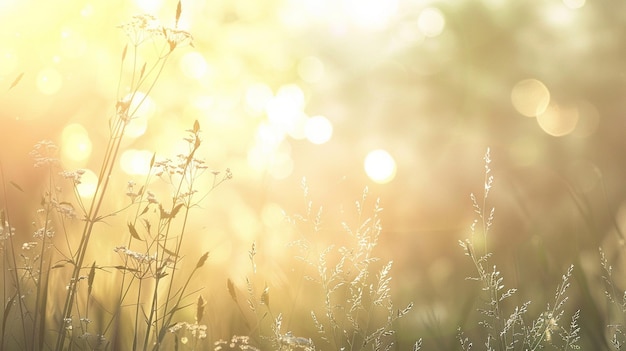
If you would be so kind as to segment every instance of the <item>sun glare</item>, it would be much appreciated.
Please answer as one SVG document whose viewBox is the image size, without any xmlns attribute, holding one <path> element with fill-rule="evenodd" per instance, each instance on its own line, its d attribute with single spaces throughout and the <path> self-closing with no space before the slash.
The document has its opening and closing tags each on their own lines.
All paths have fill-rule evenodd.
<svg viewBox="0 0 626 351">
<path fill-rule="evenodd" d="M 283 86 L 279 89 L 275 97 L 268 101 L 266 105 L 266 111 L 268 119 L 271 124 L 284 132 L 284 133 L 298 135 L 298 130 L 302 130 L 303 112 L 305 101 L 304 92 L 295 84 Z"/>
<path fill-rule="evenodd" d="M 292 173 L 293 167 L 293 160 L 291 156 L 291 151 L 288 142 L 284 140 L 285 134 L 268 124 L 262 124 L 257 131 L 256 142 L 254 146 L 249 149 L 248 154 L 247 161 L 252 170 L 262 173 L 267 173 L 275 179 L 284 179 Z"/>
<path fill-rule="evenodd" d="M 150 161 L 154 153 L 148 150 L 129 149 L 125 151 L 121 154 L 120 161 L 120 165 L 122 170 L 126 173 L 130 175 L 147 175 L 150 171 Z"/>
<path fill-rule="evenodd" d="M 81 124 L 73 123 L 64 128 L 61 135 L 62 145 L 62 157 L 64 161 L 74 162 L 81 164 L 91 156 L 92 150 L 92 142 L 86 129 Z"/>
<path fill-rule="evenodd" d="M 305 129 L 304 131 L 307 139 L 312 143 L 317 144 L 321 144 L 325 143 L 329 141 L 332 135 L 333 131 L 333 127 L 330 121 L 326 117 L 322 116 L 313 116 L 306 121 Z"/>
<path fill-rule="evenodd" d="M 98 179 L 97 175 L 93 171 L 88 169 L 84 169 L 84 173 L 81 177 L 81 183 L 76 186 L 79 195 L 84 198 L 92 198 L 94 195 L 97 187 Z"/>
<path fill-rule="evenodd" d="M 148 124 L 148 120 L 156 114 L 156 105 L 151 97 L 139 91 L 134 97 L 130 106 L 129 110 L 131 113 L 135 111 L 133 117 L 127 126 L 125 132 L 126 137 L 135 138 L 142 136 L 146 132 Z M 124 99 L 130 99 L 132 95 L 127 95 Z"/>
<path fill-rule="evenodd" d="M 367 175 L 374 182 L 381 184 L 389 183 L 395 177 L 397 169 L 396 163 L 393 157 L 386 151 L 381 149 L 376 149 L 367 154 L 364 163 L 364 168 Z"/>
<path fill-rule="evenodd" d="M 345 11 L 350 17 L 353 23 L 357 26 L 363 28 L 375 30 L 379 30 L 384 28 L 392 17 L 397 12 L 398 4 L 397 0 L 345 0 Z"/>
</svg>

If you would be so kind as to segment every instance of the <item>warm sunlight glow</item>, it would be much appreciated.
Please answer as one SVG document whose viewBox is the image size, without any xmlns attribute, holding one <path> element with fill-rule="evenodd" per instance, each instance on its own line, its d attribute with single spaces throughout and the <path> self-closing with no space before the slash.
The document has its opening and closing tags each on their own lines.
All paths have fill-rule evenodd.
<svg viewBox="0 0 626 351">
<path fill-rule="evenodd" d="M 134 0 L 135 4 L 144 12 L 147 13 L 156 13 L 163 5 L 163 0 Z"/>
<path fill-rule="evenodd" d="M 208 70 L 208 66 L 206 61 L 202 54 L 194 51 L 185 54 L 182 58 L 180 62 L 180 68 L 185 76 L 194 79 L 199 79 L 205 76 Z"/>
<path fill-rule="evenodd" d="M 283 179 L 289 176 L 293 170 L 293 160 L 291 156 L 291 150 L 289 144 L 284 139 L 284 134 L 268 124 L 262 124 L 257 131 L 256 145 L 249 149 L 247 158 L 248 164 L 252 169 L 260 173 L 267 173 L 275 179 Z"/>
<path fill-rule="evenodd" d="M 61 35 L 61 39 L 60 48 L 63 55 L 68 58 L 77 58 L 82 56 L 85 52 L 87 48 L 87 44 L 84 38 L 78 33 L 75 30 L 68 28 L 62 30 Z"/>
<path fill-rule="evenodd" d="M 94 11 L 93 5 L 91 4 L 86 4 L 81 10 L 80 12 L 81 16 L 86 17 L 88 17 L 92 15 Z"/>
<path fill-rule="evenodd" d="M 130 113 L 134 113 L 132 119 L 126 128 L 125 135 L 131 138 L 136 138 L 142 135 L 146 132 L 148 124 L 148 120 L 153 117 L 156 111 L 156 106 L 153 99 L 141 92 L 138 92 L 134 97 L 129 109 Z M 132 98 L 129 94 L 125 99 Z"/>
<path fill-rule="evenodd" d="M 92 142 L 86 129 L 81 124 L 73 123 L 64 128 L 61 135 L 62 155 L 63 159 L 80 162 L 87 160 L 90 156 L 92 151 Z"/>
<path fill-rule="evenodd" d="M 282 105 L 286 109 L 295 111 L 296 110 L 302 110 L 305 105 L 305 98 L 304 94 L 302 90 L 298 85 L 294 84 L 282 85 L 277 92 L 275 100 Z"/>
<path fill-rule="evenodd" d="M 442 13 L 439 9 L 432 7 L 428 7 L 421 11 L 418 20 L 418 27 L 424 36 L 429 37 L 435 37 L 440 35 L 443 31 L 445 27 L 445 19 Z"/>
<path fill-rule="evenodd" d="M 268 103 L 273 97 L 273 93 L 271 88 L 265 84 L 261 83 L 255 83 L 248 86 L 246 91 L 245 98 L 246 105 L 253 114 L 257 115 L 265 111 L 265 109 Z"/>
<path fill-rule="evenodd" d="M 306 127 L 308 120 L 309 122 L 309 118 L 303 111 L 298 113 L 294 113 L 291 119 L 286 132 L 290 137 L 294 139 L 299 140 L 306 138 Z"/>
<path fill-rule="evenodd" d="M 572 132 L 576 127 L 579 118 L 578 109 L 574 106 L 560 105 L 552 102 L 545 111 L 537 116 L 537 121 L 541 128 L 548 134 L 554 136 L 563 136 Z"/>
<path fill-rule="evenodd" d="M 267 116 L 271 124 L 275 126 L 284 132 L 289 133 L 295 131 L 298 127 L 298 123 L 301 123 L 302 115 L 305 102 L 304 94 L 300 88 L 294 84 L 290 84 L 281 87 L 274 98 L 267 102 L 266 108 Z"/>
<path fill-rule="evenodd" d="M 275 126 L 270 124 L 263 123 L 257 128 L 256 139 L 257 144 L 262 146 L 262 149 L 267 150 L 273 150 L 285 139 L 285 134 Z"/>
<path fill-rule="evenodd" d="M 586 1 L 587 0 L 563 0 L 564 5 L 569 8 L 572 9 L 577 9 L 581 8 L 585 5 Z"/>
<path fill-rule="evenodd" d="M 332 135 L 333 131 L 333 127 L 330 121 L 326 117 L 322 116 L 313 116 L 307 120 L 304 131 L 307 139 L 311 142 L 315 144 L 321 144 L 325 143 L 329 141 Z"/>
<path fill-rule="evenodd" d="M 81 184 L 76 185 L 78 193 L 81 197 L 86 198 L 91 198 L 95 193 L 97 185 L 98 180 L 97 176 L 93 171 L 88 169 L 84 169 L 84 173 L 81 177 Z"/>
<path fill-rule="evenodd" d="M 51 68 L 47 68 L 42 70 L 38 73 L 36 81 L 37 87 L 41 93 L 47 95 L 51 95 L 57 93 L 61 88 L 63 84 L 63 79 L 60 73 L 55 69 Z"/>
<path fill-rule="evenodd" d="M 515 109 L 521 114 L 528 117 L 535 117 L 545 111 L 550 101 L 550 93 L 547 87 L 541 82 L 535 79 L 527 79 L 518 82 L 513 88 L 511 94 L 511 101 Z"/>
<path fill-rule="evenodd" d="M 386 26 L 388 22 L 397 11 L 398 4 L 397 0 L 345 0 L 345 12 L 351 19 L 354 24 L 361 28 L 377 30 L 382 29 Z"/>
<path fill-rule="evenodd" d="M 308 83 L 315 83 L 319 81 L 323 78 L 324 72 L 324 65 L 320 59 L 314 56 L 309 56 L 300 60 L 297 67 L 298 74 L 302 80 Z"/>
<path fill-rule="evenodd" d="M 153 151 L 145 150 L 130 149 L 125 151 L 121 155 L 120 160 L 120 164 L 121 168 L 126 174 L 133 175 L 147 175 L 150 171 L 150 161 L 153 155 Z"/>
<path fill-rule="evenodd" d="M 0 75 L 10 74 L 15 70 L 18 64 L 18 57 L 15 52 L 10 49 L 6 48 L 4 49 L 0 49 Z"/>
<path fill-rule="evenodd" d="M 371 180 L 377 183 L 382 184 L 388 183 L 395 177 L 397 168 L 395 160 L 386 150 L 378 149 L 370 152 L 366 157 L 364 163 L 364 168 L 367 175 Z"/>
<path fill-rule="evenodd" d="M 292 173 L 293 169 L 293 160 L 290 154 L 289 149 L 285 147 L 278 150 L 270 160 L 268 167 L 269 173 L 274 179 L 278 180 L 287 178 Z"/>
</svg>

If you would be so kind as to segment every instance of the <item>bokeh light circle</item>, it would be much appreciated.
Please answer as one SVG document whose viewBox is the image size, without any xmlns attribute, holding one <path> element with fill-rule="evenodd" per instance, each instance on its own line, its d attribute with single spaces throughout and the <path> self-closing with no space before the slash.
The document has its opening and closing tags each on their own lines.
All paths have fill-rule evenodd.
<svg viewBox="0 0 626 351">
<path fill-rule="evenodd" d="M 98 182 L 98 178 L 96 174 L 92 170 L 88 169 L 84 169 L 84 172 L 81 177 L 81 183 L 76 186 L 79 195 L 84 198 L 91 198 L 94 196 L 97 186 Z"/>
<path fill-rule="evenodd" d="M 306 126 L 309 118 L 304 112 L 300 112 L 294 114 L 291 119 L 286 131 L 289 136 L 294 139 L 299 140 L 306 138 Z"/>
<path fill-rule="evenodd" d="M 280 87 L 275 97 L 268 101 L 266 107 L 266 111 L 270 124 L 285 133 L 296 135 L 302 133 L 297 131 L 303 129 L 302 126 L 306 117 L 303 111 L 305 103 L 305 99 L 303 91 L 296 84 L 291 84 Z"/>
<path fill-rule="evenodd" d="M 181 59 L 179 66 L 184 75 L 190 78 L 195 79 L 200 79 L 206 75 L 208 70 L 208 65 L 203 55 L 198 52 L 193 51 L 185 54 Z"/>
<path fill-rule="evenodd" d="M 150 171 L 150 161 L 154 153 L 148 150 L 129 149 L 125 151 L 121 154 L 120 161 L 120 166 L 123 171 L 127 174 L 132 175 L 147 175 Z"/>
<path fill-rule="evenodd" d="M 315 144 L 321 144 L 325 143 L 329 141 L 332 135 L 333 131 L 333 127 L 330 121 L 326 117 L 322 116 L 313 116 L 306 121 L 305 128 L 305 133 L 307 140 Z"/>
<path fill-rule="evenodd" d="M 259 114 L 265 111 L 266 107 L 268 103 L 273 97 L 273 93 L 271 88 L 265 84 L 261 83 L 255 83 L 248 86 L 245 95 L 245 99 L 246 105 L 251 112 L 255 114 Z"/>
<path fill-rule="evenodd" d="M 398 7 L 398 0 L 344 0 L 344 10 L 349 16 L 349 17 L 356 26 L 364 29 L 377 30 L 382 30 L 397 11 Z"/>
<path fill-rule="evenodd" d="M 66 126 L 63 130 L 61 135 L 62 149 L 62 159 L 67 160 L 75 161 L 79 162 L 87 160 L 91 155 L 93 146 L 87 131 L 81 124 L 74 123 Z"/>
<path fill-rule="evenodd" d="M 559 105 L 555 103 L 551 103 L 545 111 L 537 116 L 537 121 L 543 131 L 552 136 L 563 136 L 571 133 L 576 127 L 579 118 L 578 109 L 574 106 Z"/>
<path fill-rule="evenodd" d="M 550 100 L 550 93 L 548 89 L 541 81 L 534 79 L 525 79 L 516 83 L 511 92 L 511 101 L 515 109 L 521 114 L 528 117 L 535 117 L 545 111 L 549 104 Z"/>
<path fill-rule="evenodd" d="M 368 177 L 373 181 L 380 184 L 384 184 L 389 182 L 395 178 L 397 167 L 395 160 L 386 150 L 378 149 L 368 153 L 364 161 L 364 169 Z"/>
<path fill-rule="evenodd" d="M 57 93 L 61 88 L 63 84 L 63 80 L 62 75 L 55 69 L 51 68 L 47 68 L 40 71 L 37 76 L 36 83 L 38 90 L 42 93 L 46 95 L 51 95 Z"/>
<path fill-rule="evenodd" d="M 445 27 L 445 19 L 441 11 L 434 7 L 428 7 L 420 12 L 417 24 L 420 31 L 424 36 L 429 37 L 435 37 L 441 34 Z"/>
<path fill-rule="evenodd" d="M 146 132 L 149 119 L 155 115 L 156 111 L 156 105 L 153 99 L 142 92 L 137 92 L 134 96 L 128 95 L 123 99 L 127 100 L 132 97 L 132 101 L 130 105 L 129 110 L 132 115 L 132 117 L 125 130 L 125 136 L 131 138 L 136 138 L 141 136 Z"/>
</svg>

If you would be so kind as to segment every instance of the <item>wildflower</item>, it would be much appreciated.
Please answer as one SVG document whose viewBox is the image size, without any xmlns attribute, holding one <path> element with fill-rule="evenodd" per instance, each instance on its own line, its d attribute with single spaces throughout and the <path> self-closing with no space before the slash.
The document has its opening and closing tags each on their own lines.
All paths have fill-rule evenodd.
<svg viewBox="0 0 626 351">
<path fill-rule="evenodd" d="M 279 341 L 282 345 L 295 348 L 301 348 L 307 350 L 313 350 L 314 346 L 312 341 L 310 338 L 298 337 L 294 336 L 290 331 L 282 335 L 279 336 Z"/>
<path fill-rule="evenodd" d="M 158 20 L 154 16 L 147 14 L 133 16 L 129 22 L 118 26 L 118 28 L 121 28 L 129 38 L 133 45 L 138 45 L 154 37 L 155 36 L 162 35 L 164 31 L 163 27 Z"/>
<path fill-rule="evenodd" d="M 125 96 L 121 99 L 117 101 L 116 106 L 116 115 L 121 121 L 128 122 L 130 121 L 129 110 L 132 98 L 132 94 L 130 94 Z"/>
<path fill-rule="evenodd" d="M 184 45 L 188 45 L 193 47 L 193 39 L 190 33 L 186 31 L 178 29 L 164 28 L 164 34 L 166 39 L 170 46 L 170 51 L 174 50 L 177 47 Z"/>
<path fill-rule="evenodd" d="M 47 227 L 41 227 L 35 230 L 33 234 L 33 238 L 43 238 L 44 236 L 48 238 L 53 238 L 55 235 L 55 231 L 49 226 L 45 226 Z"/>
<path fill-rule="evenodd" d="M 38 168 L 47 165 L 52 165 L 56 164 L 60 161 L 55 157 L 58 150 L 58 147 L 52 141 L 48 140 L 42 140 L 34 145 L 33 150 L 28 154 L 35 160 L 34 167 Z"/>
<path fill-rule="evenodd" d="M 194 323 L 193 324 L 185 322 L 178 322 L 167 330 L 171 333 L 176 333 L 181 330 L 183 330 L 191 333 L 194 338 L 199 340 L 207 338 L 207 326 L 202 324 Z"/>
<path fill-rule="evenodd" d="M 64 318 L 63 320 L 65 324 L 65 329 L 68 330 L 72 330 L 72 317 L 67 317 L 69 318 Z"/>
<path fill-rule="evenodd" d="M 29 250 L 36 247 L 37 243 L 38 242 L 27 242 L 22 244 L 22 250 L 28 251 Z"/>
<path fill-rule="evenodd" d="M 158 204 L 159 202 L 154 193 L 148 190 L 147 193 L 147 198 L 146 198 L 149 203 L 154 204 Z"/>
<path fill-rule="evenodd" d="M 196 169 L 208 169 L 208 166 L 205 165 L 205 161 L 200 159 L 194 158 L 193 161 L 195 165 Z"/>
<path fill-rule="evenodd" d="M 249 336 L 241 336 L 233 335 L 230 341 L 223 340 L 219 340 L 214 343 L 214 350 L 216 351 L 223 350 L 225 345 L 227 345 L 228 349 L 251 350 L 255 351 L 259 351 L 259 349 L 249 344 Z"/>
<path fill-rule="evenodd" d="M 56 203 L 54 204 L 58 212 L 62 215 L 69 219 L 73 219 L 77 218 L 77 215 L 74 207 L 71 203 L 67 202 L 59 202 L 61 203 Z"/>
<path fill-rule="evenodd" d="M 156 255 L 152 255 L 140 253 L 126 248 L 125 246 L 119 246 L 114 248 L 114 252 L 120 253 L 120 254 L 132 259 L 134 261 L 139 264 L 150 264 L 156 260 Z"/>
<path fill-rule="evenodd" d="M 5 221 L 4 225 L 0 225 L 0 238 L 3 239 L 7 239 L 10 237 L 15 235 L 15 228 L 11 226 L 10 226 L 8 221 Z"/>
<path fill-rule="evenodd" d="M 545 312 L 544 315 L 546 325 L 545 330 L 545 335 L 546 341 L 551 342 L 552 340 L 552 333 L 559 330 L 558 324 L 556 319 L 551 312 Z"/>
<path fill-rule="evenodd" d="M 81 177 L 85 172 L 84 170 L 80 169 L 79 170 L 73 171 L 67 171 L 65 170 L 59 173 L 62 176 L 66 179 L 72 180 L 73 184 L 77 185 L 81 184 Z"/>
<path fill-rule="evenodd" d="M 131 202 L 134 202 L 135 200 L 139 195 L 138 193 L 134 191 L 134 187 L 136 184 L 134 181 L 130 180 L 127 184 L 126 196 L 128 196 L 131 200 Z"/>
<path fill-rule="evenodd" d="M 167 330 L 171 333 L 175 333 L 179 330 L 181 330 L 184 325 L 183 323 L 179 322 L 178 322 L 173 326 L 171 327 Z"/>
</svg>

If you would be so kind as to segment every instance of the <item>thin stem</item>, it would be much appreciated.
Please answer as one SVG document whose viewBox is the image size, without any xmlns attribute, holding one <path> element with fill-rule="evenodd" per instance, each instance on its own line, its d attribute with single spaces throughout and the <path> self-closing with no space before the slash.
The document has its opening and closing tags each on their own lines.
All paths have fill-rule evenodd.
<svg viewBox="0 0 626 351">
<path fill-rule="evenodd" d="M 17 262 L 15 258 L 16 255 L 14 243 L 9 209 L 7 201 L 7 195 L 6 182 L 3 168 L 0 162 L 0 178 L 2 185 L 2 190 L 5 201 L 4 215 L 6 223 L 0 223 L 1 227 L 7 224 L 8 234 L 2 233 L 4 236 L 3 241 L 8 236 L 10 248 L 9 255 L 12 262 L 9 263 L 9 267 L 13 266 L 13 277 L 16 290 L 13 296 L 17 296 L 16 300 L 19 307 L 20 315 L 20 319 L 22 326 L 22 331 L 24 339 L 24 342 L 28 343 L 25 320 L 24 318 L 25 314 L 22 299 L 23 294 L 17 271 Z M 2 346 L 4 343 L 4 337 L 5 327 L 3 324 L 2 333 Z M 4 304 L 7 299 L 5 298 L 2 303 Z M 2 307 L 9 308 L 4 306 Z"/>
</svg>

